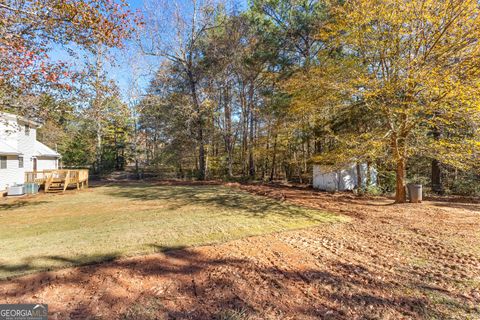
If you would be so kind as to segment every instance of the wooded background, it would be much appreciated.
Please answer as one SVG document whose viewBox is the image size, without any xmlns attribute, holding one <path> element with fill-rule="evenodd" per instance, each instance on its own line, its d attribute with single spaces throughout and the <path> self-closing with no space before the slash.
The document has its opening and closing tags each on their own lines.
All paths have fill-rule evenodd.
<svg viewBox="0 0 480 320">
<path fill-rule="evenodd" d="M 125 3 L 112 5 L 108 2 L 81 1 L 84 11 L 46 1 L 26 1 L 21 5 L 0 8 L 3 20 L 2 32 L 22 39 L 22 48 L 6 41 L 0 42 L 2 73 L 2 109 L 32 115 L 45 121 L 40 139 L 62 152 L 64 166 L 90 166 L 96 174 L 129 168 L 136 174 L 154 173 L 163 178 L 286 181 L 311 184 L 313 163 L 341 166 L 347 163 L 368 163 L 379 170 L 379 186 L 369 186 L 362 192 L 379 193 L 396 192 L 397 203 L 405 201 L 405 183 L 421 183 L 434 192 L 480 196 L 479 166 L 480 74 L 480 27 L 478 2 L 471 0 L 434 1 L 430 0 L 398 1 L 381 0 L 331 1 L 301 0 L 252 0 L 244 11 L 233 3 L 194 0 L 178 3 L 151 0 L 141 13 L 131 13 Z M 132 79 L 131 90 L 125 99 L 105 70 L 112 48 L 121 48 L 126 41 L 130 53 L 154 59 L 154 75 L 146 88 L 138 88 Z M 87 52 L 83 72 L 63 71 L 64 65 L 43 66 L 41 70 L 32 68 L 44 62 L 49 41 L 78 44 Z M 45 12 L 42 20 L 32 20 L 29 11 Z M 21 63 L 15 68 L 8 63 L 12 56 Z M 31 70 L 24 76 L 15 70 Z M 83 20 L 76 20 L 79 13 L 85 16 Z"/>
</svg>

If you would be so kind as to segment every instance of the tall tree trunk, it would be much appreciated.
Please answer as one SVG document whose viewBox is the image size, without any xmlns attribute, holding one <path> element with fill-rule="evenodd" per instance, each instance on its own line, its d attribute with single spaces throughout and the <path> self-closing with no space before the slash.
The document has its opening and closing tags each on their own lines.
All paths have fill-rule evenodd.
<svg viewBox="0 0 480 320">
<path fill-rule="evenodd" d="M 204 175 L 204 179 L 201 180 L 205 180 L 208 179 L 209 173 L 208 167 L 209 155 L 209 147 L 208 144 L 205 148 L 205 154 Z"/>
<path fill-rule="evenodd" d="M 114 122 L 114 140 L 115 158 L 115 170 L 120 170 L 120 161 L 119 148 L 118 141 L 116 124 Z"/>
<path fill-rule="evenodd" d="M 372 184 L 371 177 L 371 162 L 369 161 L 367 161 L 367 170 L 366 175 L 367 173 L 366 182 L 366 188 L 368 189 L 371 185 Z"/>
<path fill-rule="evenodd" d="M 102 170 L 102 127 L 100 122 L 99 119 L 96 125 L 96 153 L 97 173 L 100 173 Z"/>
<path fill-rule="evenodd" d="M 227 155 L 227 173 L 229 178 L 233 177 L 233 144 L 232 123 L 231 108 L 229 94 L 229 89 L 227 85 L 224 90 L 224 109 L 225 135 L 225 143 Z"/>
<path fill-rule="evenodd" d="M 406 154 L 407 154 L 406 149 L 407 134 L 404 130 L 399 132 L 401 133 L 394 132 L 391 137 L 391 142 L 392 152 L 394 156 L 396 163 L 396 186 L 395 203 L 404 203 L 407 201 L 406 188 L 406 163 L 407 159 Z"/>
<path fill-rule="evenodd" d="M 178 166 L 178 178 L 179 178 L 183 180 L 184 178 L 184 174 L 182 166 L 181 161 L 179 161 Z"/>
<path fill-rule="evenodd" d="M 431 165 L 431 179 L 432 191 L 433 191 L 439 194 L 443 194 L 444 190 L 443 189 L 441 163 L 437 159 L 433 159 Z M 435 140 L 439 140 L 441 136 L 441 132 L 439 128 L 437 127 L 436 126 L 433 130 L 433 136 Z"/>
<path fill-rule="evenodd" d="M 397 158 L 396 175 L 396 189 L 395 202 L 398 203 L 404 203 L 407 201 L 406 190 L 406 176 L 405 178 L 406 163 L 405 159 L 403 157 L 398 159 Z"/>
<path fill-rule="evenodd" d="M 205 152 L 205 148 L 203 134 L 203 126 L 199 124 L 198 131 L 199 152 L 199 166 L 198 179 L 201 180 L 205 180 L 206 176 L 205 172 L 206 168 Z"/>
<path fill-rule="evenodd" d="M 443 194 L 444 190 L 443 191 L 442 175 L 441 164 L 438 160 L 434 159 L 432 160 L 431 169 L 431 179 L 432 191 L 433 191 L 439 194 Z"/>
<path fill-rule="evenodd" d="M 361 170 L 361 166 L 359 162 L 356 163 L 357 182 L 358 193 L 360 194 L 363 193 L 362 179 Z"/>
<path fill-rule="evenodd" d="M 255 176 L 254 150 L 254 119 L 255 115 L 254 106 L 254 86 L 253 81 L 250 85 L 249 90 L 249 112 L 250 116 L 249 121 L 249 148 L 248 146 L 249 154 L 249 174 L 250 178 L 254 178 Z"/>
<path fill-rule="evenodd" d="M 149 133 L 149 130 L 147 129 L 144 130 L 145 136 L 146 138 L 144 140 L 145 144 L 145 148 L 144 150 L 146 162 L 145 164 L 148 166 L 150 163 L 149 141 L 148 137 Z"/>
<path fill-rule="evenodd" d="M 197 140 L 199 148 L 198 169 L 198 180 L 206 180 L 206 165 L 205 152 L 204 133 L 204 129 L 203 116 L 199 101 L 198 100 L 197 89 L 197 85 L 193 75 L 191 72 L 188 72 L 192 101 L 197 118 Z"/>
<path fill-rule="evenodd" d="M 303 166 L 304 164 L 304 168 L 303 172 L 307 174 L 309 171 L 309 161 L 311 157 L 310 148 L 311 143 L 310 142 L 310 134 L 308 134 L 306 140 L 306 157 L 305 155 Z M 310 178 L 306 181 L 311 182 L 312 177 L 313 179 L 312 175 L 306 175 Z"/>
<path fill-rule="evenodd" d="M 266 150 L 265 154 L 265 158 L 263 159 L 262 172 L 261 176 L 261 180 L 264 181 L 268 171 L 269 156 L 270 142 L 271 132 L 270 127 L 270 123 L 268 123 L 267 126 L 267 133 L 265 149 Z"/>
<path fill-rule="evenodd" d="M 269 181 L 271 182 L 274 180 L 276 163 L 276 159 L 277 143 L 277 134 L 275 134 L 274 141 L 273 150 L 272 163 L 271 168 L 270 177 Z"/>
<path fill-rule="evenodd" d="M 96 50 L 95 77 L 94 87 L 95 91 L 95 97 L 93 103 L 93 116 L 96 122 L 96 153 L 97 173 L 100 173 L 102 170 L 102 130 L 102 119 L 103 115 L 102 104 L 103 96 L 102 85 L 101 80 L 102 82 L 103 58 L 103 49 L 101 44 L 97 44 Z"/>
<path fill-rule="evenodd" d="M 242 82 L 239 94 L 240 98 L 241 112 L 242 138 L 241 159 L 241 172 L 243 178 L 246 174 L 246 167 L 247 169 L 246 163 L 248 143 L 248 110 L 245 91 L 245 87 Z"/>
</svg>

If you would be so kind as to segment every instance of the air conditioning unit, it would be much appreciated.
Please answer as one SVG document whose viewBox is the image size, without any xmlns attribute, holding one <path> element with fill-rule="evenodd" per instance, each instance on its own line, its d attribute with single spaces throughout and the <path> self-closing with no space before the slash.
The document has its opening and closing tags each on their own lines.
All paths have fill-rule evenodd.
<svg viewBox="0 0 480 320">
<path fill-rule="evenodd" d="M 15 185 L 7 188 L 7 195 L 10 196 L 19 196 L 24 194 L 24 189 L 23 185 Z"/>
</svg>

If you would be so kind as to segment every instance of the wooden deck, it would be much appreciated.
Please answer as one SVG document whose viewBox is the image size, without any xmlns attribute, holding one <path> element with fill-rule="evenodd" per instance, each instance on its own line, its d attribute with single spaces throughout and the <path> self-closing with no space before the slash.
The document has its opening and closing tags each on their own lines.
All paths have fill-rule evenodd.
<svg viewBox="0 0 480 320">
<path fill-rule="evenodd" d="M 78 170 L 49 170 L 29 172 L 25 172 L 25 183 L 36 183 L 40 185 L 44 185 L 45 192 L 63 192 L 71 185 L 76 185 L 77 189 L 88 187 L 89 173 L 88 169 L 82 169 Z"/>
</svg>

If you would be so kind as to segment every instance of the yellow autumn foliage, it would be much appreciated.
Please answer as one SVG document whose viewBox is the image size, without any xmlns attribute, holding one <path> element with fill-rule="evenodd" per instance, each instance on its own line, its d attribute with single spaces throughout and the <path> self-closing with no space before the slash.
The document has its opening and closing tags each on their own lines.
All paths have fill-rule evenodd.
<svg viewBox="0 0 480 320">
<path fill-rule="evenodd" d="M 307 112 L 317 113 L 317 118 L 325 121 L 325 127 L 338 114 L 362 106 L 369 113 L 358 118 L 359 124 L 349 130 L 344 129 L 332 132 L 339 148 L 320 157 L 322 162 L 334 162 L 370 158 L 395 161 L 397 170 L 397 202 L 405 201 L 404 187 L 406 163 L 412 155 L 419 154 L 434 157 L 452 165 L 464 168 L 475 165 L 479 161 L 480 85 L 480 12 L 477 0 L 349 0 L 342 4 L 331 7 L 332 23 L 319 31 L 319 36 L 329 41 L 328 45 L 340 53 L 319 59 L 320 63 L 307 74 L 298 74 L 284 86 L 292 96 L 292 113 Z M 441 138 L 431 136 L 432 130 L 444 132 Z"/>
</svg>

